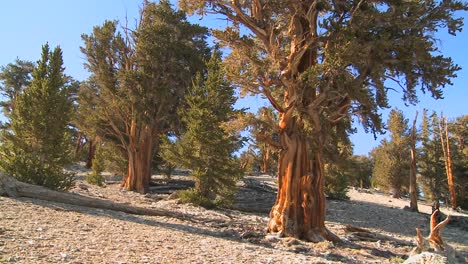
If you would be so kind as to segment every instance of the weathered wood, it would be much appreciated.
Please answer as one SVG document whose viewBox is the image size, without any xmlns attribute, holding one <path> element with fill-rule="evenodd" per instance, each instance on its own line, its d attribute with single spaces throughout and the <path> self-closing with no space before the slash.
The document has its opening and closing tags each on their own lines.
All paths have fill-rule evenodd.
<svg viewBox="0 0 468 264">
<path fill-rule="evenodd" d="M 440 136 L 443 152 L 445 164 L 447 179 L 448 186 L 449 188 L 451 208 L 456 210 L 457 206 L 456 195 L 452 169 L 453 165 L 451 157 L 450 145 L 450 141 L 448 131 L 448 124 L 446 119 L 442 116 L 440 120 L 439 127 Z M 444 125 L 444 128 L 441 127 Z"/>
<path fill-rule="evenodd" d="M 416 175 L 417 171 L 416 148 L 416 125 L 418 114 L 418 112 L 416 112 L 415 118 L 413 122 L 413 126 L 412 127 L 410 140 L 411 142 L 411 156 L 410 177 L 410 207 L 411 211 L 418 212 L 418 207 L 417 200 L 418 196 L 417 187 L 417 182 Z"/>
<path fill-rule="evenodd" d="M 443 221 L 437 224 L 436 217 L 440 210 L 436 210 L 431 214 L 430 227 L 430 232 L 429 236 L 424 238 L 419 228 L 416 228 L 417 235 L 416 240 L 417 245 L 410 254 L 410 258 L 407 259 L 404 263 L 408 264 L 425 263 L 459 263 L 458 258 L 456 252 L 453 247 L 444 242 L 441 235 L 441 229 L 447 225 L 450 220 L 450 215 Z"/>
<path fill-rule="evenodd" d="M 0 174 L 0 196 L 17 197 L 24 197 L 62 203 L 73 205 L 109 210 L 138 215 L 158 216 L 173 217 L 171 218 L 186 219 L 190 216 L 181 213 L 137 207 L 125 204 L 117 203 L 111 201 L 95 198 L 88 197 L 77 194 L 70 193 L 51 190 L 44 187 L 25 183 L 18 181 L 12 177 L 8 176 L 4 174 Z"/>
</svg>

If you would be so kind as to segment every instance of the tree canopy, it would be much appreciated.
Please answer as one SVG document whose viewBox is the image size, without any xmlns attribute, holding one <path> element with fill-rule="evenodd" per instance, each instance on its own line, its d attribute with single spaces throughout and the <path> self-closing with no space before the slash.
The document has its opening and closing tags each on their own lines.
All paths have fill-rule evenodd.
<svg viewBox="0 0 468 264">
<path fill-rule="evenodd" d="M 114 21 L 107 21 L 101 26 L 94 27 L 92 34 L 82 36 L 84 43 L 82 50 L 87 60 L 86 66 L 92 73 L 95 84 L 89 87 L 98 98 L 95 114 L 100 124 L 97 131 L 103 139 L 107 139 L 120 146 L 128 161 L 128 174 L 124 183 L 126 189 L 144 192 L 148 191 L 153 153 L 159 144 L 159 137 L 169 131 L 177 122 L 176 111 L 195 72 L 204 68 L 203 59 L 209 53 L 205 41 L 207 32 L 205 28 L 188 23 L 184 12 L 173 10 L 168 0 L 159 3 L 145 2 L 141 10 L 141 17 L 137 28 L 133 30 L 126 28 L 122 31 L 118 30 L 118 23 Z"/>
<path fill-rule="evenodd" d="M 175 144 L 164 144 L 162 154 L 165 159 L 184 168 L 192 170 L 192 174 L 195 178 L 195 194 L 211 203 L 222 201 L 231 202 L 234 192 L 236 183 L 242 176 L 243 171 L 239 167 L 233 155 L 242 145 L 242 140 L 237 134 L 233 134 L 226 130 L 226 124 L 236 118 L 240 111 L 234 109 L 235 98 L 234 89 L 225 79 L 224 70 L 221 66 L 221 55 L 216 49 L 207 64 L 206 75 L 198 74 L 195 79 L 185 98 L 186 107 L 180 109 L 179 112 L 185 131 Z"/>
<path fill-rule="evenodd" d="M 417 89 L 427 92 L 434 98 L 442 98 L 442 88 L 450 83 L 459 68 L 450 58 L 440 55 L 434 33 L 442 28 L 446 28 L 450 34 L 455 34 L 463 28 L 463 18 L 456 16 L 455 11 L 468 9 L 467 4 L 460 1 L 380 1 L 376 2 L 360 1 L 268 1 L 180 0 L 179 5 L 190 12 L 199 14 L 214 13 L 222 15 L 232 23 L 223 30 L 213 30 L 214 36 L 224 45 L 230 48 L 231 52 L 225 61 L 228 69 L 228 77 L 245 92 L 262 94 L 280 114 L 279 129 L 279 139 L 282 150 L 279 157 L 278 176 L 279 187 L 278 196 L 270 214 L 269 231 L 313 241 L 337 239 L 325 228 L 324 165 L 325 151 L 330 147 L 339 148 L 338 143 L 346 141 L 351 128 L 351 116 L 357 117 L 367 131 L 381 132 L 383 128 L 379 109 L 389 107 L 387 92 L 390 88 L 387 81 L 393 81 L 403 92 L 403 100 L 409 103 L 417 103 Z"/>
<path fill-rule="evenodd" d="M 0 164 L 3 170 L 22 181 L 40 185 L 55 189 L 67 189 L 73 185 L 73 174 L 64 171 L 64 167 L 71 162 L 70 150 L 71 144 L 69 125 L 72 113 L 72 104 L 70 84 L 69 79 L 64 74 L 61 48 L 57 47 L 52 51 L 49 50 L 49 44 L 45 44 L 42 48 L 41 58 L 33 69 L 31 81 L 25 88 L 16 91 L 12 102 L 13 106 L 10 117 L 10 126 L 3 131 L 3 141 L 1 147 L 1 160 Z"/>
</svg>

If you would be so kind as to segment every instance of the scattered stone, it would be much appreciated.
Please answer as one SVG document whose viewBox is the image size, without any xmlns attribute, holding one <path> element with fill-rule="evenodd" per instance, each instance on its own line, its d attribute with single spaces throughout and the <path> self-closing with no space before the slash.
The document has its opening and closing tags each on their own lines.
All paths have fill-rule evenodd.
<svg viewBox="0 0 468 264">
<path fill-rule="evenodd" d="M 269 234 L 265 236 L 265 239 L 266 241 L 275 242 L 279 241 L 280 239 L 277 235 L 273 234 Z"/>
<path fill-rule="evenodd" d="M 61 259 L 67 261 L 71 259 L 72 257 L 71 255 L 64 253 L 60 253 L 60 255 Z"/>
</svg>

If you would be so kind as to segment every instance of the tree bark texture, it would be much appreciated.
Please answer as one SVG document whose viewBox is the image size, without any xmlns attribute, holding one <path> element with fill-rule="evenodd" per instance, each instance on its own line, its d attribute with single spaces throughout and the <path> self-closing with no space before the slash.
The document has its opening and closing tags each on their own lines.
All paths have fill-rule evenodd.
<svg viewBox="0 0 468 264">
<path fill-rule="evenodd" d="M 450 201 L 451 207 L 452 209 L 456 209 L 457 205 L 455 188 L 454 184 L 452 168 L 452 163 L 450 147 L 450 141 L 448 131 L 448 125 L 446 119 L 443 117 L 441 117 L 441 124 L 440 122 L 439 127 L 441 142 L 444 156 L 447 178 L 448 185 L 450 196 Z M 442 128 L 442 125 L 444 125 L 444 128 Z"/>
<path fill-rule="evenodd" d="M 321 151 L 316 151 L 310 157 L 310 144 L 306 138 L 299 132 L 300 126 L 293 117 L 285 128 L 280 131 L 280 142 L 283 147 L 279 157 L 278 176 L 278 191 L 276 201 L 270 213 L 270 220 L 268 226 L 268 232 L 278 232 L 280 236 L 289 236 L 314 242 L 322 241 L 325 239 L 335 241 L 340 240 L 325 227 L 325 205 L 324 182 L 324 170 L 323 159 Z M 284 114 L 280 122 L 285 122 Z"/>
<path fill-rule="evenodd" d="M 149 189 L 149 184 L 151 176 L 151 164 L 153 153 L 153 149 L 154 143 L 152 129 L 148 126 L 140 130 L 136 130 L 136 125 L 132 124 L 129 148 L 127 148 L 128 158 L 128 173 L 122 184 L 122 186 L 128 190 L 143 193 L 147 193 Z"/>
<path fill-rule="evenodd" d="M 96 150 L 97 142 L 96 140 L 89 140 L 89 147 L 87 159 L 86 166 L 88 168 L 92 168 L 92 166 L 95 155 Z"/>
<path fill-rule="evenodd" d="M 416 156 L 416 124 L 418 113 L 417 111 L 416 114 L 413 124 L 411 132 L 410 142 L 411 146 L 411 155 L 410 176 L 410 186 L 409 190 L 410 196 L 410 209 L 413 211 L 418 212 L 418 208 L 417 199 L 418 197 L 417 186 L 416 171 L 417 173 L 416 161 L 417 163 Z"/>
</svg>

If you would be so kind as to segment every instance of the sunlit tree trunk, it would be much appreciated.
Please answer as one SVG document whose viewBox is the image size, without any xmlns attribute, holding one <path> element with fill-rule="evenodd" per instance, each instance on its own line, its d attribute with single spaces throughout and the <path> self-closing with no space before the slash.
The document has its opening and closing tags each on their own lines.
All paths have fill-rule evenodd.
<svg viewBox="0 0 468 264">
<path fill-rule="evenodd" d="M 325 207 L 323 155 L 321 147 L 314 149 L 311 155 L 310 144 L 300 131 L 303 126 L 294 118 L 287 120 L 286 115 L 282 115 L 280 122 L 280 142 L 282 150 L 279 156 L 278 177 L 278 191 L 276 201 L 270 213 L 270 220 L 268 226 L 269 232 L 278 232 L 282 236 L 289 236 L 310 241 L 317 242 L 324 240 L 339 240 L 336 236 L 327 230 L 325 226 Z"/>
<path fill-rule="evenodd" d="M 452 163 L 450 147 L 450 143 L 448 131 L 448 125 L 446 120 L 442 115 L 439 125 L 439 129 L 441 141 L 444 157 L 448 184 L 450 196 L 450 201 L 451 207 L 452 209 L 456 209 L 457 205 L 455 188 L 454 184 L 452 168 Z M 443 123 L 445 125 L 443 130 L 442 126 L 443 125 Z"/>
<path fill-rule="evenodd" d="M 130 143 L 127 150 L 128 158 L 128 170 L 127 175 L 123 182 L 122 186 L 126 189 L 132 191 L 136 191 L 140 193 L 147 193 L 151 176 L 151 162 L 153 154 L 153 149 L 154 143 L 152 130 L 149 126 L 145 126 L 142 130 L 137 130 L 135 123 L 132 123 L 130 136 Z"/>
<path fill-rule="evenodd" d="M 417 185 L 416 174 L 417 170 L 416 165 L 416 124 L 418 113 L 417 111 L 416 114 L 413 124 L 411 132 L 411 139 L 410 137 L 411 145 L 411 156 L 410 177 L 410 202 L 410 209 L 416 212 L 418 212 L 418 208 L 417 199 L 418 198 Z"/>
</svg>

